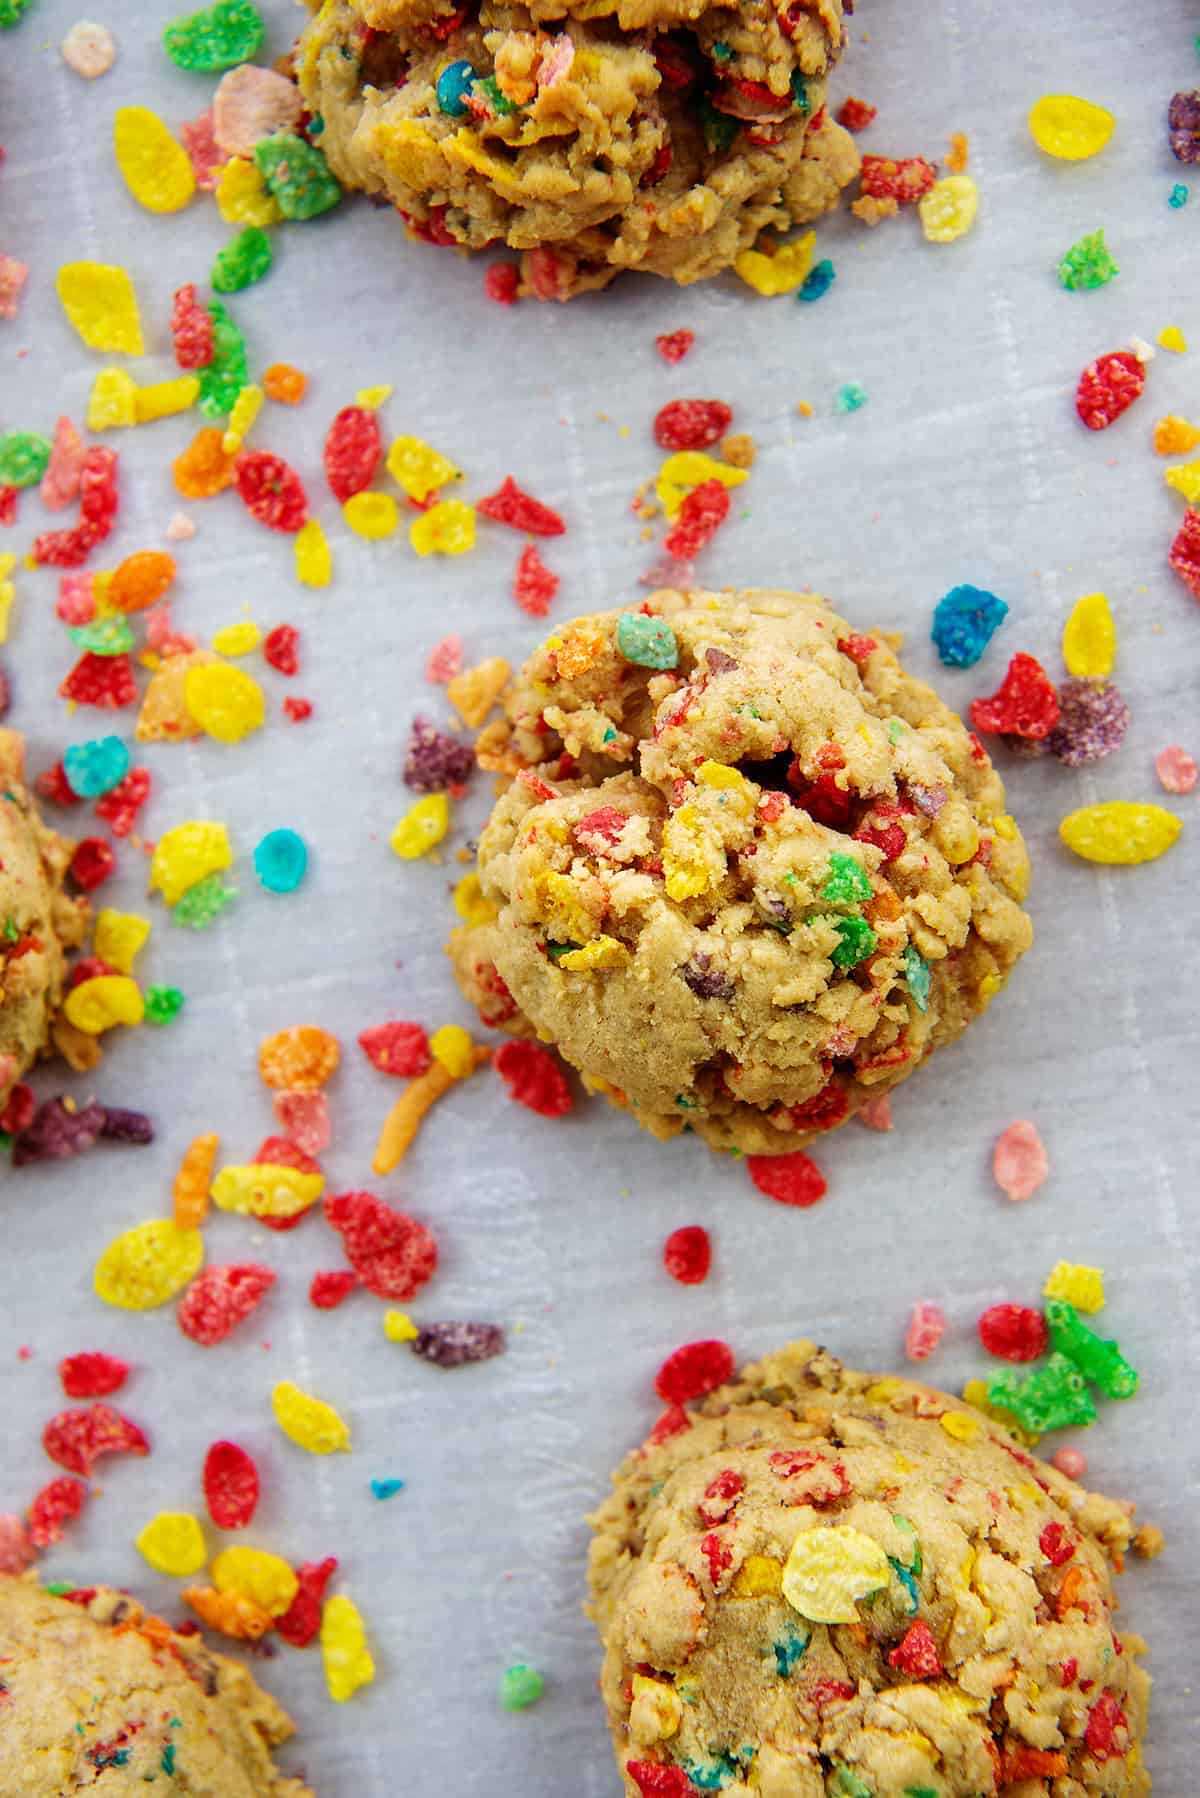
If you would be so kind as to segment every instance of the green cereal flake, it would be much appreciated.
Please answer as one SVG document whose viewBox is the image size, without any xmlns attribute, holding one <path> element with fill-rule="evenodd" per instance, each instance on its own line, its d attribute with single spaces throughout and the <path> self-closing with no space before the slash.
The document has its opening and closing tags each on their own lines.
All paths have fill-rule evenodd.
<svg viewBox="0 0 1200 1798">
<path fill-rule="evenodd" d="M 211 274 L 211 286 L 218 292 L 225 293 L 239 291 L 261 280 L 272 267 L 273 253 L 269 237 L 260 227 L 251 225 L 241 231 L 216 254 Z"/>
<path fill-rule="evenodd" d="M 1083 1376 L 1094 1382 L 1107 1397 L 1115 1399 L 1129 1398 L 1137 1391 L 1139 1374 L 1124 1357 L 1115 1341 L 1101 1338 L 1084 1323 L 1075 1307 L 1062 1299 L 1049 1299 L 1044 1307 L 1053 1349 L 1074 1364 Z"/>
<path fill-rule="evenodd" d="M 820 898 L 828 903 L 854 905 L 869 900 L 872 895 L 871 881 L 857 859 L 849 854 L 835 852 L 830 856 L 829 873 L 820 891 Z"/>
<path fill-rule="evenodd" d="M 918 1010 L 923 1014 L 927 1011 L 931 986 L 931 973 L 929 965 L 913 945 L 908 944 L 904 951 L 905 976 L 911 997 Z"/>
<path fill-rule="evenodd" d="M 619 617 L 616 634 L 618 650 L 626 660 L 636 665 L 662 671 L 674 668 L 678 662 L 678 645 L 673 630 L 665 620 L 636 612 L 623 612 Z"/>
<path fill-rule="evenodd" d="M 8 29 L 15 26 L 32 3 L 32 0 L 0 0 L 0 29 Z"/>
<path fill-rule="evenodd" d="M 179 988 L 160 986 L 150 986 L 144 994 L 145 1020 L 148 1024 L 163 1026 L 173 1021 L 179 1014 L 185 1004 L 185 996 Z"/>
<path fill-rule="evenodd" d="M 200 384 L 199 409 L 206 418 L 217 422 L 229 414 L 241 389 L 249 379 L 244 338 L 221 302 L 213 300 L 207 308 L 213 323 L 214 354 L 211 363 L 197 371 Z"/>
<path fill-rule="evenodd" d="M 308 220 L 337 206 L 341 196 L 341 188 L 329 169 L 325 156 L 320 149 L 294 134 L 282 132 L 261 140 L 255 147 L 254 159 L 267 185 L 285 217 L 296 220 Z"/>
<path fill-rule="evenodd" d="M 162 42 L 167 55 L 179 67 L 187 71 L 211 73 L 234 67 L 253 58 L 261 48 L 265 36 L 262 16 L 248 0 L 218 0 L 212 7 L 175 20 L 165 29 Z"/>
<path fill-rule="evenodd" d="M 1063 287 L 1072 291 L 1091 290 L 1105 285 L 1119 273 L 1119 268 L 1106 245 L 1104 228 L 1100 229 L 1079 238 L 1066 253 L 1058 267 L 1058 277 Z"/>
<path fill-rule="evenodd" d="M 853 968 L 869 957 L 876 949 L 878 940 L 875 932 L 863 918 L 854 916 L 838 918 L 830 920 L 840 940 L 832 952 L 831 959 L 836 967 Z"/>
<path fill-rule="evenodd" d="M 24 431 L 16 431 L 0 435 L 0 485 L 21 488 L 33 487 L 41 480 L 49 463 L 52 446 L 48 439 L 38 434 Z"/>
<path fill-rule="evenodd" d="M 1096 1418 L 1096 1409 L 1080 1369 L 1062 1353 L 1055 1353 L 1041 1366 L 1023 1376 L 1007 1369 L 987 1384 L 988 1404 L 1010 1414 L 1022 1428 L 1032 1434 L 1043 1434 L 1051 1430 L 1091 1424 Z"/>
<path fill-rule="evenodd" d="M 172 923 L 198 930 L 209 928 L 237 895 L 238 889 L 225 884 L 219 872 L 213 872 L 187 890 L 171 909 L 170 916 Z"/>
<path fill-rule="evenodd" d="M 544 1677 L 535 1669 L 524 1664 L 515 1664 L 507 1669 L 502 1676 L 500 1684 L 500 1700 L 503 1709 L 510 1712 L 523 1710 L 533 1705 L 542 1697 L 544 1689 Z"/>
</svg>

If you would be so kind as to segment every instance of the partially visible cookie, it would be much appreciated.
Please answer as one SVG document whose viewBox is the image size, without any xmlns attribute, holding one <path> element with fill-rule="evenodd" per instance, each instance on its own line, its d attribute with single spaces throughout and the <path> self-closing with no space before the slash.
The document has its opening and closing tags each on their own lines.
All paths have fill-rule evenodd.
<svg viewBox="0 0 1200 1798">
<path fill-rule="evenodd" d="M 0 1106 L 15 1083 L 49 1046 L 52 1024 L 63 997 L 67 952 L 81 943 L 90 913 L 86 900 L 67 897 L 62 888 L 74 845 L 45 825 L 25 781 L 23 739 L 13 731 L 0 731 Z"/>
<path fill-rule="evenodd" d="M 113 1798 L 159 1790 L 184 1798 L 314 1798 L 304 1781 L 283 1776 L 274 1765 L 273 1750 L 293 1734 L 292 1721 L 241 1665 L 211 1651 L 199 1636 L 179 1635 L 128 1597 L 104 1587 L 78 1596 L 77 1603 L 45 1593 L 33 1580 L 0 1577 L 0 1792 L 13 1798 L 63 1798 L 72 1792 L 97 1792 Z"/>
<path fill-rule="evenodd" d="M 703 0 L 543 0 L 452 9 L 429 0 L 324 0 L 296 50 L 295 68 L 307 107 L 322 120 L 319 142 L 341 182 L 393 201 L 419 238 L 476 249 L 500 242 L 523 252 L 525 287 L 541 298 L 565 299 L 634 267 L 687 283 L 718 273 L 765 230 L 808 222 L 832 208 L 859 168 L 854 143 L 825 111 L 825 79 L 842 46 L 842 0 L 795 0 L 791 5 L 722 5 Z"/>
<path fill-rule="evenodd" d="M 719 1787 L 726 1798 L 976 1798 L 1001 1791 L 1013 1798 L 1144 1798 L 1151 1786 L 1140 1757 L 1150 1691 L 1138 1636 L 1117 1630 L 1112 1576 L 1131 1540 L 1131 1508 L 1089 1492 L 1023 1450 L 1003 1428 L 970 1407 L 922 1385 L 850 1371 L 810 1342 L 797 1342 L 744 1371 L 626 1459 L 595 1518 L 590 1563 L 591 1612 L 605 1644 L 602 1690 L 627 1798 L 689 1798 Z"/>
</svg>

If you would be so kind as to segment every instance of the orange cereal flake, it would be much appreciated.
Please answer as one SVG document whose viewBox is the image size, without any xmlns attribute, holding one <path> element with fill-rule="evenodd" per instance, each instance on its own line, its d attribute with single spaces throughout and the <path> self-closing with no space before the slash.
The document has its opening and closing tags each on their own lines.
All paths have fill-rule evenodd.
<svg viewBox="0 0 1200 1798">
<path fill-rule="evenodd" d="M 177 491 L 185 498 L 194 499 L 212 497 L 233 484 L 236 454 L 227 454 L 223 447 L 224 431 L 216 427 L 206 427 L 201 429 L 188 447 L 173 463 L 173 476 Z"/>
<path fill-rule="evenodd" d="M 275 1627 L 272 1615 L 246 1594 L 238 1592 L 221 1592 L 211 1587 L 188 1587 L 182 1592 L 183 1599 L 208 1627 L 239 1640 L 258 1641 Z"/>
<path fill-rule="evenodd" d="M 966 173 L 969 161 L 969 139 L 965 133 L 957 132 L 951 135 L 949 152 L 946 158 L 946 167 L 951 174 Z"/>
<path fill-rule="evenodd" d="M 262 388 L 267 397 L 277 403 L 292 405 L 299 404 L 305 396 L 307 385 L 307 376 L 300 370 L 287 363 L 277 363 L 269 366 L 262 375 Z"/>
<path fill-rule="evenodd" d="M 214 1132 L 195 1137 L 184 1154 L 173 1186 L 173 1215 L 176 1226 L 182 1230 L 196 1229 L 204 1222 L 209 1206 L 209 1193 L 214 1165 L 219 1148 L 219 1136 Z"/>
<path fill-rule="evenodd" d="M 176 572 L 176 563 L 171 555 L 162 551 L 147 550 L 137 552 L 125 558 L 113 573 L 108 585 L 106 599 L 118 612 L 129 613 L 145 610 L 164 596 L 173 582 Z"/>
<path fill-rule="evenodd" d="M 340 1062 L 340 1043 L 334 1035 L 316 1026 L 299 1026 L 277 1032 L 265 1038 L 260 1045 L 258 1060 L 260 1076 L 267 1087 L 275 1091 L 309 1092 L 318 1090 L 329 1080 Z"/>
</svg>

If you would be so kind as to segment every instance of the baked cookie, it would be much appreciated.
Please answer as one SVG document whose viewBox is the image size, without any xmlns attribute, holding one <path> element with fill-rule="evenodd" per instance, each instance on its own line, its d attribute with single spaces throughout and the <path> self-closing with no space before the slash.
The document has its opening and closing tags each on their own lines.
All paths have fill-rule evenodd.
<svg viewBox="0 0 1200 1798">
<path fill-rule="evenodd" d="M 290 1718 L 241 1665 L 211 1651 L 199 1636 L 177 1634 L 127 1596 L 102 1587 L 78 1596 L 78 1603 L 51 1596 L 31 1580 L 0 1577 L 0 1792 L 23 1798 L 60 1798 L 73 1792 L 143 1796 L 150 1786 L 187 1798 L 314 1798 L 304 1782 L 281 1775 L 271 1752 L 294 1733 Z"/>
<path fill-rule="evenodd" d="M 986 752 L 928 686 L 906 674 L 883 635 L 860 636 L 814 594 L 657 591 L 635 612 L 599 614 L 562 627 L 532 656 L 507 704 L 508 723 L 480 739 L 482 764 L 516 773 L 482 835 L 477 868 L 496 920 L 455 934 L 450 947 L 461 984 L 489 1025 L 513 1024 L 518 1009 L 545 1041 L 661 1138 L 690 1127 L 716 1147 L 771 1154 L 795 1149 L 900 1082 L 981 1012 L 1030 943 L 1027 852 Z"/>
<path fill-rule="evenodd" d="M 0 1107 L 14 1085 L 48 1046 L 54 1018 L 63 997 L 67 951 L 81 944 L 89 915 L 87 901 L 66 897 L 62 886 L 75 845 L 46 827 L 24 780 L 24 746 L 18 733 L 0 730 Z"/>
<path fill-rule="evenodd" d="M 298 44 L 294 65 L 306 105 L 321 121 L 319 143 L 340 181 L 393 202 L 418 238 L 476 249 L 500 243 L 523 252 L 524 288 L 542 298 L 565 299 L 634 267 L 687 283 L 721 272 L 764 230 L 808 222 L 832 208 L 859 168 L 853 141 L 825 112 L 825 78 L 843 43 L 842 0 L 756 0 L 750 5 L 711 4 L 711 0 L 534 0 L 453 7 L 435 0 L 312 0 L 316 15 Z"/>
<path fill-rule="evenodd" d="M 743 1372 L 626 1459 L 593 1523 L 589 1608 L 605 1644 L 602 1690 L 628 1798 L 693 1798 L 707 1790 L 769 1798 L 974 1798 L 1003 1791 L 1007 1798 L 1139 1798 L 1151 1789 L 1140 1759 L 1150 1681 L 1136 1659 L 1145 1646 L 1137 1636 L 1116 1634 L 1112 1575 L 1131 1539 L 1130 1507 L 1091 1493 L 1028 1454 L 988 1417 L 926 1386 L 853 1372 L 810 1342 L 797 1342 Z"/>
</svg>

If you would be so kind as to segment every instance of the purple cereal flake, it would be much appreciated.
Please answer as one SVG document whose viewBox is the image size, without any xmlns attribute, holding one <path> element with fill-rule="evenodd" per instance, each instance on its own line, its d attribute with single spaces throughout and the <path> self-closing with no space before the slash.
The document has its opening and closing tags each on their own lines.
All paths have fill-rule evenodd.
<svg viewBox="0 0 1200 1798">
<path fill-rule="evenodd" d="M 708 956 L 699 955 L 694 962 L 683 967 L 680 971 L 683 979 L 691 991 L 698 997 L 705 999 L 713 998 L 727 1000 L 735 996 L 736 986 L 727 974 L 719 970 L 711 970 Z"/>
<path fill-rule="evenodd" d="M 487 1323 L 464 1321 L 448 1321 L 424 1325 L 410 1344 L 412 1352 L 437 1366 L 448 1369 L 490 1359 L 504 1352 L 507 1343 L 503 1326 Z"/>
<path fill-rule="evenodd" d="M 1185 164 L 1200 164 L 1200 90 L 1177 92 L 1170 101 L 1168 112 L 1168 124 L 1171 148 L 1176 159 Z"/>
<path fill-rule="evenodd" d="M 1100 760 L 1116 751 L 1121 745 L 1130 721 L 1129 710 L 1114 682 L 1070 677 L 1059 686 L 1060 719 L 1046 740 L 1047 749 L 1068 767 L 1078 767 Z"/>
<path fill-rule="evenodd" d="M 147 1145 L 155 1141 L 155 1129 L 152 1121 L 147 1114 L 131 1109 L 103 1106 L 104 1122 L 99 1135 L 105 1140 L 137 1145 Z"/>
<path fill-rule="evenodd" d="M 711 647 L 706 650 L 706 662 L 709 669 L 713 674 L 736 671 L 739 666 L 737 660 L 718 647 Z"/>
<path fill-rule="evenodd" d="M 11 705 L 11 687 L 9 678 L 4 668 L 0 665 L 0 719 L 6 715 Z"/>
<path fill-rule="evenodd" d="M 947 790 L 939 785 L 928 787 L 915 783 L 909 783 L 907 790 L 918 810 L 930 817 L 936 819 L 947 800 Z"/>
<path fill-rule="evenodd" d="M 470 778 L 475 766 L 473 747 L 448 733 L 439 730 L 426 718 L 418 716 L 413 721 L 403 773 L 404 783 L 412 790 L 425 794 L 445 791 L 450 786 L 463 784 Z"/>
<path fill-rule="evenodd" d="M 77 1106 L 63 1095 L 43 1102 L 27 1127 L 14 1138 L 12 1150 L 13 1167 L 19 1167 L 40 1161 L 66 1159 L 92 1148 L 103 1132 L 106 1118 L 105 1109 L 94 1102 Z"/>
</svg>

